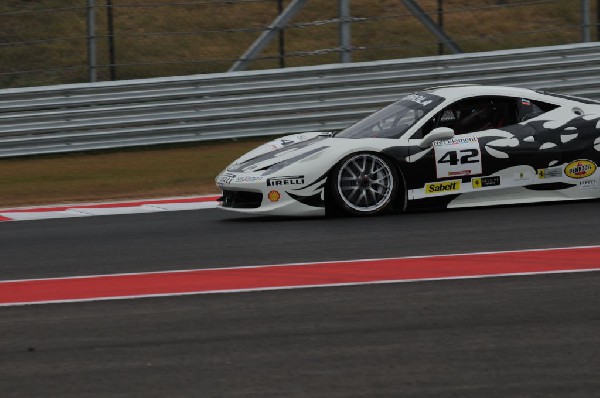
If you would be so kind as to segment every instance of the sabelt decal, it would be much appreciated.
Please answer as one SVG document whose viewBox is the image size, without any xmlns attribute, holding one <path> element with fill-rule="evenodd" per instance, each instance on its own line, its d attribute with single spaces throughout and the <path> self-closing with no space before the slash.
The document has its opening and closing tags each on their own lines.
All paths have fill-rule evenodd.
<svg viewBox="0 0 600 398">
<path fill-rule="evenodd" d="M 460 180 L 449 181 L 436 183 L 429 183 L 425 184 L 425 194 L 437 194 L 451 192 L 460 190 L 461 182 Z"/>
<path fill-rule="evenodd" d="M 303 185 L 305 181 L 304 176 L 285 176 L 283 177 L 275 177 L 267 179 L 267 186 L 271 187 L 272 186 L 276 186 L 299 185 Z"/>
<path fill-rule="evenodd" d="M 278 202 L 281 197 L 280 193 L 278 191 L 274 190 L 273 190 L 269 192 L 267 198 L 272 202 Z"/>
<path fill-rule="evenodd" d="M 226 185 L 231 184 L 231 183 L 236 176 L 234 174 L 228 173 L 222 173 L 221 175 L 217 177 L 217 181 L 216 179 L 217 184 L 221 184 Z"/>
<path fill-rule="evenodd" d="M 500 184 L 500 176 L 488 176 L 490 177 L 486 177 L 474 178 L 471 180 L 473 188 L 477 189 L 486 187 L 499 186 Z"/>
<path fill-rule="evenodd" d="M 565 167 L 565 175 L 571 178 L 579 179 L 588 177 L 594 174 L 597 168 L 596 164 L 594 162 L 587 160 L 577 160 L 572 162 Z"/>
<path fill-rule="evenodd" d="M 562 177 L 563 173 L 562 171 L 562 167 L 549 167 L 551 168 L 539 169 L 537 171 L 537 175 L 538 179 L 545 179 L 549 178 Z"/>
</svg>

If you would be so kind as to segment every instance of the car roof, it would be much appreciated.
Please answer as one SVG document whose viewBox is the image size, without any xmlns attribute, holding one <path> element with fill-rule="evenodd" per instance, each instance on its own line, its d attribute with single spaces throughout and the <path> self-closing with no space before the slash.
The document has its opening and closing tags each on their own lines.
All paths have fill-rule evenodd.
<svg viewBox="0 0 600 398">
<path fill-rule="evenodd" d="M 541 97 L 545 95 L 532 90 L 524 88 L 501 86 L 469 85 L 461 85 L 459 86 L 449 86 L 437 87 L 426 90 L 429 93 L 443 97 L 449 100 L 457 99 L 474 96 L 480 96 L 484 95 L 488 96 L 501 96 L 520 97 L 533 99 Z"/>
<path fill-rule="evenodd" d="M 516 98 L 523 98 L 531 100 L 538 100 L 552 103 L 563 106 L 579 106 L 583 104 L 600 105 L 600 101 L 587 98 L 549 92 L 524 88 L 504 86 L 482 85 L 450 85 L 446 86 L 435 87 L 423 90 L 422 91 L 445 98 L 446 102 L 452 102 L 466 98 L 480 96 L 504 96 Z"/>
</svg>

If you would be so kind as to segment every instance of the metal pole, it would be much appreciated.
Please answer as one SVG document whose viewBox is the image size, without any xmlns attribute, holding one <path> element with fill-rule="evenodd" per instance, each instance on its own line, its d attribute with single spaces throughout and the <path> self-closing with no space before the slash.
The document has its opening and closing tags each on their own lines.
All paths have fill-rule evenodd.
<svg viewBox="0 0 600 398">
<path fill-rule="evenodd" d="M 279 62 L 280 68 L 285 68 L 285 43 L 284 28 L 280 28 L 282 29 L 279 32 Z M 278 0 L 278 15 L 281 15 L 283 11 L 283 0 Z"/>
<path fill-rule="evenodd" d="M 446 34 L 423 10 L 417 3 L 415 0 L 402 0 L 402 2 L 409 11 L 430 31 L 437 37 L 438 43 L 441 42 L 455 54 L 458 54 L 463 52 L 461 48 L 453 41 L 451 37 Z"/>
<path fill-rule="evenodd" d="M 352 62 L 351 46 L 350 17 L 349 0 L 339 0 L 338 5 L 338 12 L 340 21 L 339 26 L 339 36 L 341 51 L 341 63 L 348 63 Z"/>
<path fill-rule="evenodd" d="M 89 82 L 97 82 L 97 66 L 96 47 L 95 24 L 95 19 L 94 0 L 87 0 L 87 34 L 88 70 L 88 78 Z"/>
<path fill-rule="evenodd" d="M 581 0 L 582 16 L 582 41 L 587 43 L 591 41 L 591 37 L 590 14 L 590 4 L 589 0 Z"/>
<path fill-rule="evenodd" d="M 444 22 L 443 19 L 443 0 L 438 0 L 437 5 L 438 20 L 438 24 L 439 28 L 443 31 Z M 439 42 L 438 47 L 438 54 L 443 56 L 444 52 L 444 44 L 443 42 Z"/>
<path fill-rule="evenodd" d="M 113 7 L 112 0 L 107 0 L 106 4 L 107 6 L 108 35 L 109 58 L 110 70 L 110 78 L 112 81 L 116 80 L 116 66 L 115 55 L 114 34 L 113 11 Z"/>
<path fill-rule="evenodd" d="M 285 9 L 269 26 L 246 51 L 232 66 L 229 70 L 231 72 L 245 70 L 249 63 L 253 61 L 264 48 L 287 23 L 294 15 L 296 15 L 308 0 L 292 0 L 290 4 Z"/>
<path fill-rule="evenodd" d="M 597 41 L 600 41 L 600 0 L 597 0 L 597 6 L 596 4 L 597 12 L 597 17 L 596 21 L 597 25 Z"/>
</svg>

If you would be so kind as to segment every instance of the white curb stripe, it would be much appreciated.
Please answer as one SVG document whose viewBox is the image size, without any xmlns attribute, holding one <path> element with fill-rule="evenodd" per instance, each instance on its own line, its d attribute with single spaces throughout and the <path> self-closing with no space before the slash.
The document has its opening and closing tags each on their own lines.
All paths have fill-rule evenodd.
<svg viewBox="0 0 600 398">
<path fill-rule="evenodd" d="M 27 208 L 0 209 L 0 221 L 25 221 L 64 218 L 86 217 L 93 216 L 149 213 L 169 211 L 176 211 L 208 209 L 217 207 L 218 203 L 214 200 L 206 200 L 206 198 L 213 198 L 217 195 L 211 195 L 209 196 L 199 196 L 189 197 L 142 199 L 133 201 L 121 202 L 114 202 L 56 205 L 39 206 Z M 170 201 L 167 203 L 160 203 L 165 201 Z M 197 202 L 191 201 L 196 198 Z"/>
</svg>

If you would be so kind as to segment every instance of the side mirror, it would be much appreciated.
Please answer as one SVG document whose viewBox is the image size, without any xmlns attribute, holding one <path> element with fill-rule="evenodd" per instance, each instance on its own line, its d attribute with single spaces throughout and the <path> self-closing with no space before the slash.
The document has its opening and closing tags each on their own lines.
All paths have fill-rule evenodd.
<svg viewBox="0 0 600 398">
<path fill-rule="evenodd" d="M 434 129 L 423 138 L 421 144 L 418 146 L 423 149 L 431 146 L 434 141 L 443 140 L 447 140 L 452 138 L 455 136 L 454 132 L 451 128 L 445 127 L 439 127 Z"/>
</svg>

